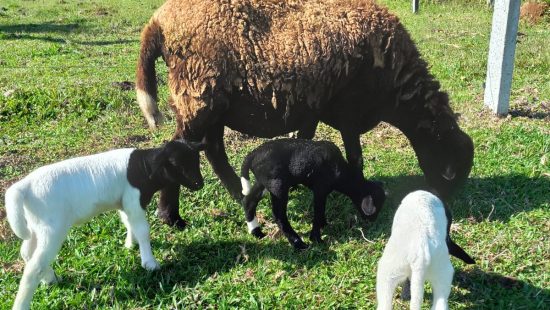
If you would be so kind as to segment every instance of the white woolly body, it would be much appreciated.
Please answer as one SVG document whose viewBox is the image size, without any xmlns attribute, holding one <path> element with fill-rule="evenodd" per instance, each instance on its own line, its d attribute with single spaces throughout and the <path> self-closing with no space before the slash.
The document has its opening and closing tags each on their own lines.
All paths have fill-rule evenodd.
<svg viewBox="0 0 550 310">
<path fill-rule="evenodd" d="M 11 227 L 17 236 L 24 240 L 21 250 L 21 254 L 26 263 L 25 269 L 13 309 L 28 309 L 35 289 L 40 281 L 50 283 L 57 279 L 50 264 L 55 258 L 71 226 L 83 223 L 97 214 L 114 209 L 121 210 L 120 215 L 128 231 L 125 245 L 130 248 L 136 239 L 140 246 L 142 265 L 147 269 L 157 269 L 159 266 L 151 251 L 149 237 L 149 228 L 144 211 L 139 204 L 140 191 L 128 183 L 127 176 L 128 162 L 133 149 L 120 149 L 94 155 L 70 159 L 39 168 L 20 181 L 12 185 L 6 192 L 6 207 L 7 217 Z"/>
<path fill-rule="evenodd" d="M 377 281 L 377 293 L 378 309 L 392 309 L 392 300 L 394 291 L 397 285 L 408 278 L 411 282 L 411 309 L 420 309 L 423 297 L 424 280 L 431 282 L 433 293 L 433 304 L 432 309 L 448 309 L 447 303 L 454 271 L 450 261 L 446 240 L 446 233 L 447 220 L 443 204 L 435 195 L 425 191 L 416 191 L 407 195 L 402 201 L 396 212 L 392 227 L 392 231 L 381 259 L 378 264 Z"/>
</svg>

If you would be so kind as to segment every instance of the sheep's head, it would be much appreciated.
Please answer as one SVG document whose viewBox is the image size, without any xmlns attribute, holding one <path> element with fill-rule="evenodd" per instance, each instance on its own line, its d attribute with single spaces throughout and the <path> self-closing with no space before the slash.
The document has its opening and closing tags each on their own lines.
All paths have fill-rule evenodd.
<svg viewBox="0 0 550 310">
<path fill-rule="evenodd" d="M 385 192 L 382 187 L 382 184 L 379 182 L 368 181 L 362 178 L 361 177 L 359 192 L 358 190 L 358 195 L 352 198 L 355 206 L 363 217 L 369 220 L 374 220 L 377 216 L 383 205 L 386 197 Z"/>
<path fill-rule="evenodd" d="M 203 143 L 197 143 L 184 140 L 177 140 L 168 142 L 154 159 L 153 168 L 153 174 L 157 174 L 166 181 L 178 183 L 192 190 L 198 190 L 202 188 L 204 183 L 200 168 L 199 151 L 203 150 L 205 146 Z"/>
<path fill-rule="evenodd" d="M 435 96 L 435 100 L 445 100 L 444 104 L 441 104 L 442 109 L 433 117 L 424 119 L 419 121 L 416 126 L 415 133 L 409 136 L 428 184 L 440 197 L 447 198 L 460 186 L 464 183 L 470 172 L 473 162 L 474 150 L 473 143 L 470 137 L 460 129 L 457 123 L 456 118 L 448 106 L 446 94 L 441 96 Z"/>
</svg>

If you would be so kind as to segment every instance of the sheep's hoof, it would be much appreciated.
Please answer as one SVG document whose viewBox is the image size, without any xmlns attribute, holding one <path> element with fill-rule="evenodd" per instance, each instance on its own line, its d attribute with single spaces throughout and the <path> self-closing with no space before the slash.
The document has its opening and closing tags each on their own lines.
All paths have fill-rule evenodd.
<svg viewBox="0 0 550 310">
<path fill-rule="evenodd" d="M 261 239 L 265 237 L 266 235 L 266 234 L 262 232 L 260 227 L 255 227 L 251 232 L 252 235 L 258 239 Z"/>
<path fill-rule="evenodd" d="M 169 226 L 174 227 L 179 230 L 183 230 L 186 227 L 187 223 L 187 222 L 180 217 L 174 219 L 167 217 L 161 217 L 162 222 Z"/>
<path fill-rule="evenodd" d="M 311 232 L 309 237 L 312 242 L 319 243 L 324 243 L 324 242 L 321 237 L 320 233 L 317 233 Z"/>
<path fill-rule="evenodd" d="M 45 285 L 52 285 L 60 282 L 61 281 L 61 277 L 56 276 L 55 271 L 54 273 L 53 269 L 46 273 L 46 275 L 41 279 L 41 283 L 42 283 Z"/>
<path fill-rule="evenodd" d="M 160 267 L 159 263 L 155 260 L 150 260 L 148 261 L 143 261 L 142 263 L 142 267 L 147 270 L 150 271 L 154 271 L 160 269 Z"/>
<path fill-rule="evenodd" d="M 305 243 L 300 239 L 297 239 L 291 242 L 295 250 L 302 251 L 308 249 L 308 245 Z"/>
</svg>

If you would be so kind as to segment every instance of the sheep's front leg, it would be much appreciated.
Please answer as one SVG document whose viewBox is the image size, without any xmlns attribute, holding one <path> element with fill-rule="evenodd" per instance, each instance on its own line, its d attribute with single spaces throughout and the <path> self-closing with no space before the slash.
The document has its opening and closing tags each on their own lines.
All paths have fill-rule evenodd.
<svg viewBox="0 0 550 310">
<path fill-rule="evenodd" d="M 151 249 L 150 240 L 150 227 L 146 217 L 146 212 L 140 207 L 138 196 L 133 193 L 126 195 L 123 199 L 123 211 L 126 215 L 129 227 L 129 232 L 131 232 L 136 239 L 139 245 L 141 260 L 141 265 L 147 270 L 152 271 L 160 268 L 159 264 L 154 257 Z"/>
<path fill-rule="evenodd" d="M 363 160 L 361 147 L 360 140 L 360 134 L 353 132 L 342 130 L 341 133 L 346 153 L 346 158 L 348 162 L 351 166 L 355 167 L 357 171 L 363 174 Z"/>
<path fill-rule="evenodd" d="M 222 184 L 229 192 L 232 197 L 238 201 L 241 201 L 243 197 L 242 190 L 239 177 L 238 177 L 233 168 L 229 163 L 223 140 L 224 127 L 222 123 L 211 126 L 206 135 L 206 145 L 205 154 L 213 169 L 216 174 L 219 177 Z"/>
<path fill-rule="evenodd" d="M 287 190 L 270 191 L 271 193 L 272 211 L 275 219 L 279 227 L 287 239 L 294 248 L 298 250 L 302 250 L 307 249 L 307 246 L 293 229 L 290 224 L 287 217 L 288 192 L 288 188 Z"/>
<path fill-rule="evenodd" d="M 322 243 L 323 241 L 321 237 L 321 228 L 325 226 L 326 224 L 325 207 L 328 194 L 323 191 L 314 191 L 314 216 L 313 221 L 312 230 L 310 234 L 310 240 L 313 242 Z"/>
<path fill-rule="evenodd" d="M 177 229 L 182 230 L 186 227 L 186 223 L 179 214 L 179 194 L 180 186 L 177 184 L 170 184 L 161 190 L 159 202 L 157 210 L 158 210 L 157 216 L 161 219 L 162 222 L 170 226 L 175 226 Z"/>
<path fill-rule="evenodd" d="M 249 194 L 243 198 L 243 206 L 248 229 L 248 231 L 258 239 L 262 239 L 266 235 L 262 231 L 257 220 L 256 213 L 256 209 L 259 202 L 261 200 L 264 188 L 259 182 L 256 182 L 251 189 Z"/>
</svg>

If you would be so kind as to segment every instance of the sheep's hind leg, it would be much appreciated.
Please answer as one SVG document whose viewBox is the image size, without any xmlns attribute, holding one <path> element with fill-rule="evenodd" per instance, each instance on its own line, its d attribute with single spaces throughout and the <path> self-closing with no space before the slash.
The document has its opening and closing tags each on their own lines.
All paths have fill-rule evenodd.
<svg viewBox="0 0 550 310">
<path fill-rule="evenodd" d="M 326 225 L 326 220 L 325 211 L 326 199 L 328 194 L 324 192 L 314 192 L 314 217 L 313 221 L 312 230 L 310 234 L 310 240 L 313 242 L 322 243 L 323 241 L 321 237 L 321 228 Z"/>
<path fill-rule="evenodd" d="M 448 299 L 451 291 L 454 269 L 450 261 L 446 260 L 437 268 L 431 268 L 436 270 L 438 272 L 430 272 L 428 279 L 431 283 L 433 295 L 432 310 L 448 310 Z"/>
<path fill-rule="evenodd" d="M 21 249 L 21 256 L 26 263 L 28 263 L 32 257 L 36 249 L 37 243 L 37 239 L 36 235 L 33 231 L 30 238 L 32 239 L 24 240 Z M 44 284 L 53 284 L 59 282 L 60 279 L 56 276 L 54 271 L 51 266 L 47 266 L 47 268 L 43 271 L 43 275 L 40 281 Z"/>
<path fill-rule="evenodd" d="M 240 179 L 235 172 L 233 168 L 229 163 L 228 157 L 225 149 L 223 136 L 224 130 L 223 124 L 216 124 L 209 129 L 206 135 L 206 147 L 205 154 L 213 169 L 216 174 L 219 177 L 222 184 L 229 192 L 232 197 L 238 201 L 241 201 L 243 197 Z"/>
<path fill-rule="evenodd" d="M 288 220 L 287 213 L 288 193 L 288 189 L 284 190 L 275 191 L 275 195 L 270 189 L 271 194 L 272 210 L 274 217 L 279 227 L 282 231 L 285 236 L 292 246 L 297 250 L 303 250 L 308 248 L 307 244 L 305 244 L 299 236 L 293 229 L 291 225 Z"/>
<path fill-rule="evenodd" d="M 256 182 L 251 189 L 249 194 L 243 198 L 243 206 L 248 229 L 249 233 L 255 236 L 256 238 L 261 239 L 265 237 L 265 235 L 262 231 L 257 220 L 256 213 L 257 206 L 262 197 L 263 191 L 266 188 L 258 182 Z"/>
<path fill-rule="evenodd" d="M 55 275 L 50 265 L 54 260 L 62 245 L 68 231 L 56 231 L 55 233 L 47 232 L 37 237 L 37 246 L 32 255 L 26 264 L 13 307 L 13 309 L 29 309 L 32 299 L 32 297 L 40 281 Z"/>
</svg>

